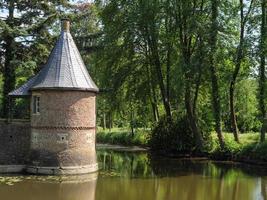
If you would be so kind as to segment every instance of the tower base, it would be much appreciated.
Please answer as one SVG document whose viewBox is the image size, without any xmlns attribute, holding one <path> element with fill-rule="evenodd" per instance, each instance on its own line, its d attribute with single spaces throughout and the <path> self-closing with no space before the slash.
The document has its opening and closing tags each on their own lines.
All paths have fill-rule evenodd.
<svg viewBox="0 0 267 200">
<path fill-rule="evenodd" d="M 24 171 L 26 167 L 25 165 L 0 165 L 0 173 L 20 173 Z"/>
<path fill-rule="evenodd" d="M 45 167 L 31 166 L 27 166 L 26 168 L 26 172 L 33 174 L 53 175 L 68 175 L 81 174 L 85 174 L 94 172 L 98 171 L 98 164 L 93 164 L 89 165 L 68 167 Z"/>
<path fill-rule="evenodd" d="M 21 173 L 26 171 L 26 172 L 31 174 L 56 175 L 72 175 L 85 174 L 92 173 L 98 171 L 98 164 L 94 164 L 90 165 L 81 166 L 65 167 L 40 167 L 36 166 L 16 165 L 0 165 L 0 173 L 4 174 L 15 173 Z"/>
</svg>

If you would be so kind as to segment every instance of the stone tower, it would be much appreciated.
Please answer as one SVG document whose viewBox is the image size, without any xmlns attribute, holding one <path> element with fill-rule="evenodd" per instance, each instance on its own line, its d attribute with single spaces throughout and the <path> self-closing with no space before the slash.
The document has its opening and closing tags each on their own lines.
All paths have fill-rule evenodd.
<svg viewBox="0 0 267 200">
<path fill-rule="evenodd" d="M 62 28 L 61 33 L 52 51 L 46 64 L 39 73 L 22 86 L 9 94 L 15 96 L 25 96 L 30 95 L 31 99 L 31 137 L 29 155 L 25 171 L 36 174 L 79 174 L 92 172 L 98 170 L 95 148 L 96 120 L 96 95 L 99 90 L 89 75 L 84 63 L 69 31 L 70 24 L 68 20 L 62 20 Z"/>
</svg>

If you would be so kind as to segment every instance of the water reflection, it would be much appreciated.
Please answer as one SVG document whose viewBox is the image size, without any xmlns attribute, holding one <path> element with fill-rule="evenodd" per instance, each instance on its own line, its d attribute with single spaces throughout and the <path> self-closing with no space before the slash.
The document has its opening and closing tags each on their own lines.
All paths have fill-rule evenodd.
<svg viewBox="0 0 267 200">
<path fill-rule="evenodd" d="M 198 160 L 197 161 L 173 159 L 159 158 L 151 156 L 145 153 L 134 153 L 107 151 L 98 152 L 98 158 L 102 164 L 102 174 L 99 179 L 97 184 L 96 199 L 122 200 L 123 199 L 132 200 L 136 199 L 157 200 L 170 200 L 174 199 L 189 200 L 204 200 L 208 199 L 215 200 L 263 200 L 267 200 L 266 196 L 267 178 L 264 177 L 267 173 L 265 169 L 254 167 L 234 164 L 216 163 Z M 111 171 L 116 177 L 104 177 L 102 176 Z"/>
<path fill-rule="evenodd" d="M 201 160 L 196 161 L 188 160 L 170 159 L 154 157 L 146 153 L 117 152 L 113 150 L 102 150 L 98 150 L 98 158 L 101 169 L 98 174 L 92 174 L 80 176 L 71 176 L 61 177 L 51 176 L 47 177 L 37 176 L 12 176 L 0 177 L 0 199 L 7 200 L 177 200 L 238 200 L 267 200 L 267 174 L 266 169 L 242 165 L 219 163 Z"/>
<path fill-rule="evenodd" d="M 0 184 L 0 199 L 7 200 L 95 200 L 95 192 L 97 180 L 97 174 L 90 174 L 88 175 L 77 176 L 59 177 L 44 177 L 40 176 L 16 177 L 2 177 L 2 184 Z M 5 183 L 3 180 L 4 178 L 8 180 Z"/>
</svg>

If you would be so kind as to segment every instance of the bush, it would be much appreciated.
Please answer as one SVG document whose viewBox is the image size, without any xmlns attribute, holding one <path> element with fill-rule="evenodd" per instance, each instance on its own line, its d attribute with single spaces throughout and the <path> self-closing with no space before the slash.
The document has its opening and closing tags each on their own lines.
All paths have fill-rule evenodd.
<svg viewBox="0 0 267 200">
<path fill-rule="evenodd" d="M 266 162 L 267 160 L 267 143 L 266 141 L 262 143 L 252 143 L 245 145 L 239 155 L 239 156 L 241 159 L 250 160 L 258 160 Z"/>
<path fill-rule="evenodd" d="M 166 118 L 162 118 L 156 126 L 152 131 L 151 137 L 149 143 L 150 146 L 153 151 L 159 151 L 165 153 L 189 153 L 193 151 L 195 147 L 195 144 L 192 132 L 190 130 L 186 117 L 182 117 L 175 120 L 171 123 L 166 120 Z"/>
<path fill-rule="evenodd" d="M 267 142 L 259 143 L 259 134 L 257 133 L 251 133 L 241 134 L 239 135 L 240 139 L 240 144 L 235 141 L 232 133 L 224 133 L 225 146 L 224 149 L 220 148 L 219 143 L 217 137 L 215 133 L 212 133 L 213 141 L 215 141 L 215 145 L 214 145 L 212 150 L 210 151 L 209 152 L 210 157 L 219 160 L 230 160 L 247 161 L 252 160 L 267 161 Z"/>
<path fill-rule="evenodd" d="M 233 135 L 231 133 L 227 133 L 223 134 L 225 144 L 223 149 L 220 147 L 217 135 L 214 131 L 212 134 L 213 141 L 215 141 L 213 148 L 209 151 L 211 157 L 220 160 L 231 160 L 235 158 L 241 152 L 242 148 L 243 145 L 241 143 L 237 143 L 234 139 Z"/>
</svg>

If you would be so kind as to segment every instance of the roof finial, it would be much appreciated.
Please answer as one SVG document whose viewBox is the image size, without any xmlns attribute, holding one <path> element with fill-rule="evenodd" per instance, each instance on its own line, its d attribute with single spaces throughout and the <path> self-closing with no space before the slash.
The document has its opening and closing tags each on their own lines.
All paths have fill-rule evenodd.
<svg viewBox="0 0 267 200">
<path fill-rule="evenodd" d="M 61 25 L 62 27 L 62 31 L 67 32 L 69 32 L 70 28 L 70 23 L 69 19 L 65 19 L 67 18 L 61 20 L 62 25 Z"/>
</svg>

